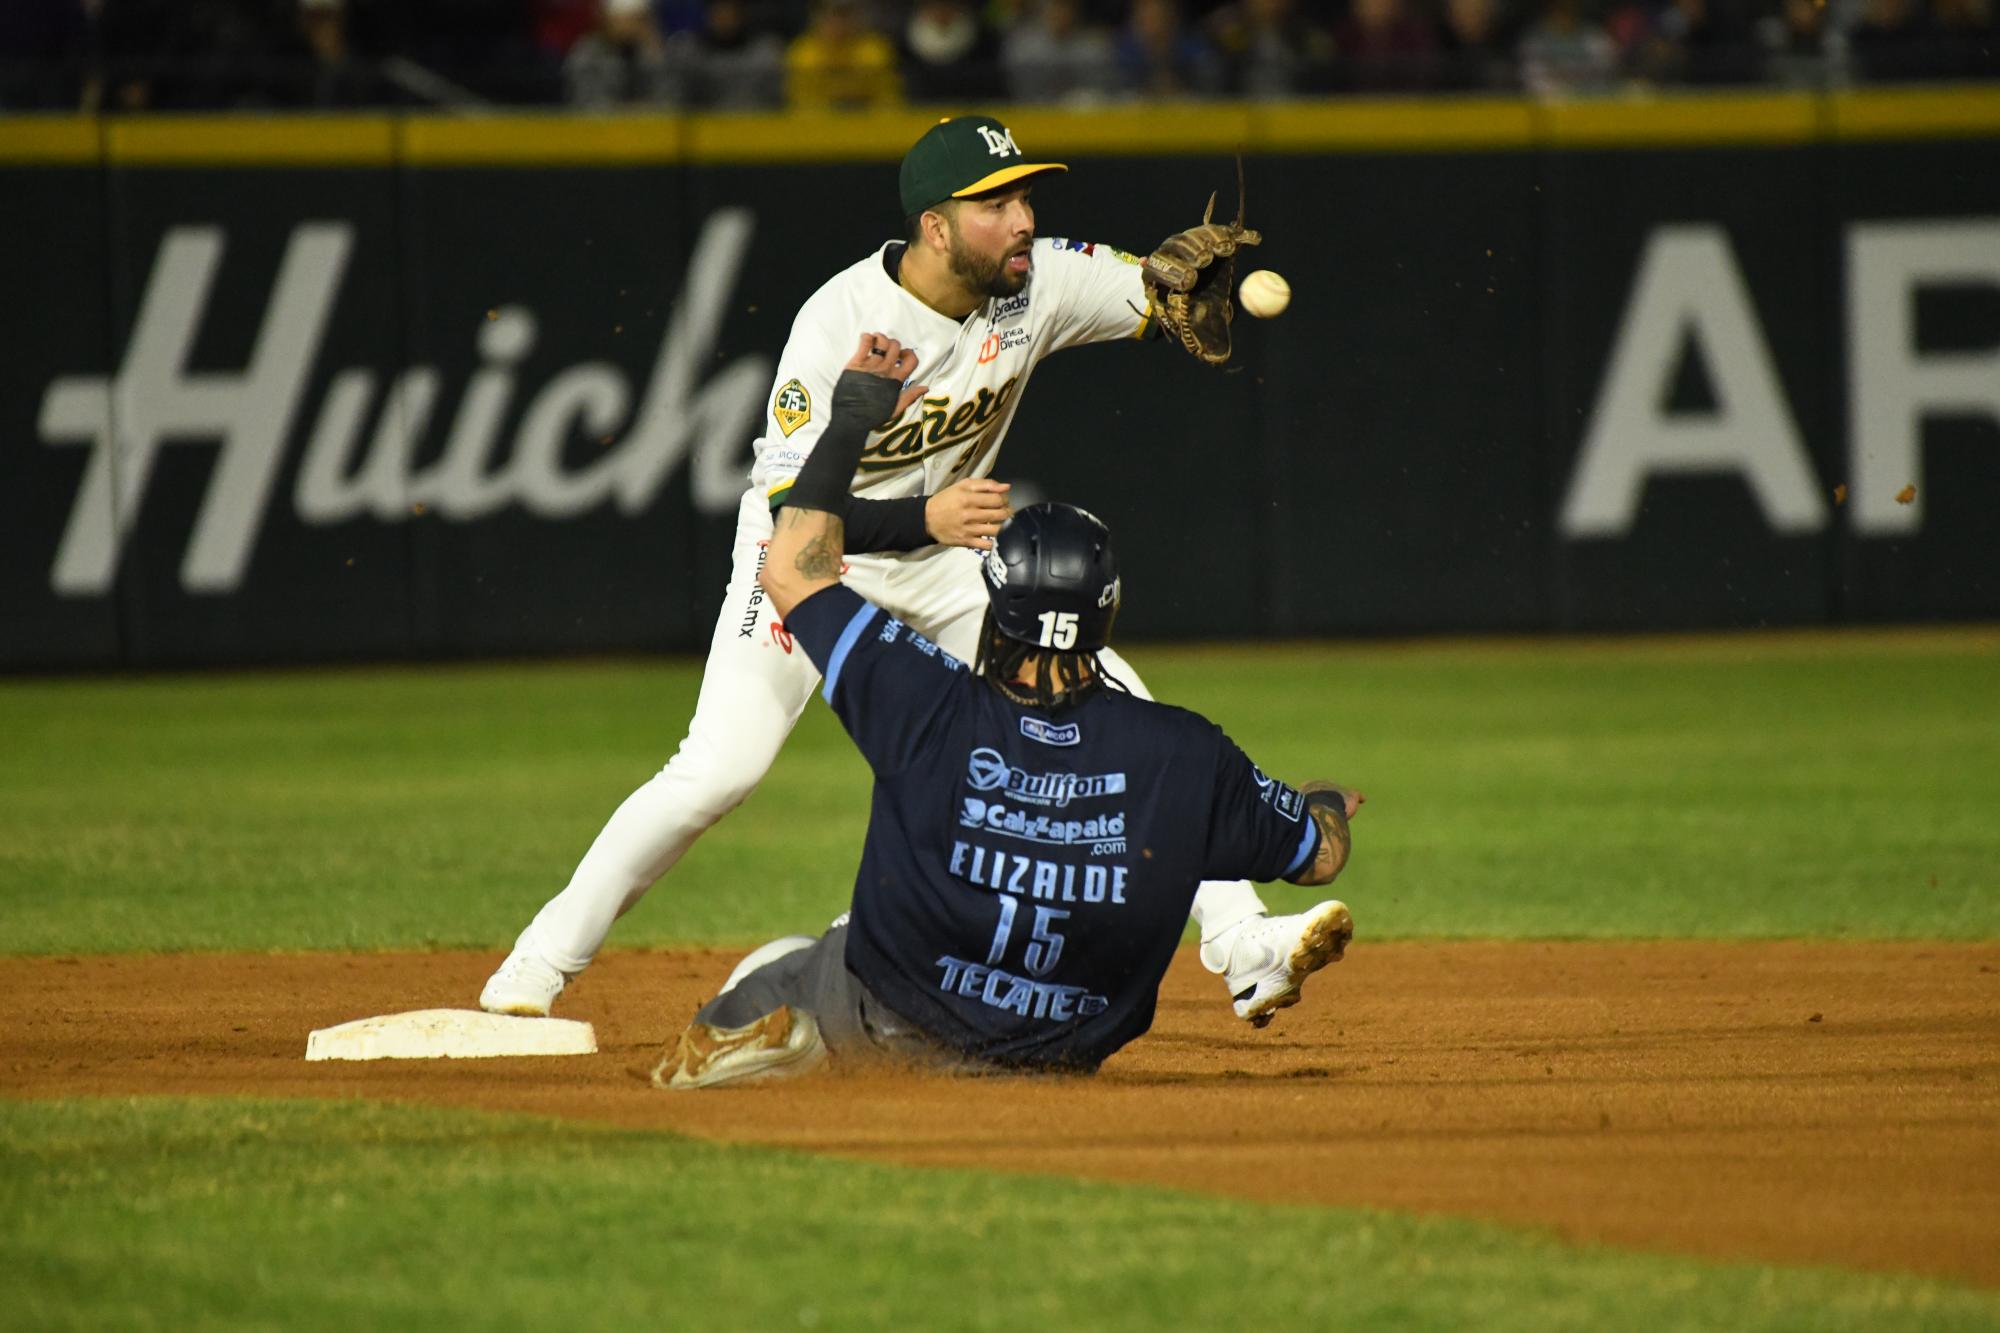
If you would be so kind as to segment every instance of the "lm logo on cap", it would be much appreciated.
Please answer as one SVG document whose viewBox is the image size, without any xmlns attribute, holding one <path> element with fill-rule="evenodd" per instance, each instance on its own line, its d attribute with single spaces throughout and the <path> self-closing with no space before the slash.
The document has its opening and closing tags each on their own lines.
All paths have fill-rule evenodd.
<svg viewBox="0 0 2000 1333">
<path fill-rule="evenodd" d="M 980 125 L 974 127 L 987 144 L 989 155 L 1002 157 L 1022 155 L 1012 138 L 1011 131 L 1003 127 Z"/>
</svg>

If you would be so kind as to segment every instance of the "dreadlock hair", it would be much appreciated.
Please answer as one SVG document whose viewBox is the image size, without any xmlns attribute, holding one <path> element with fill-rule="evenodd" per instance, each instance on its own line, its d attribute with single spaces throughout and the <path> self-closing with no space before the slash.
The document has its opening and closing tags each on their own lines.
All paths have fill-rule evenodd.
<svg viewBox="0 0 2000 1333">
<path fill-rule="evenodd" d="M 1106 671 L 1096 651 L 1060 651 L 1042 648 L 1010 637 L 999 630 L 989 607 L 982 623 L 973 670 L 1010 701 L 1045 712 L 1059 712 L 1076 705 L 1102 685 L 1130 694 L 1129 687 Z M 1014 683 L 1024 663 L 1032 660 L 1038 664 L 1033 686 Z"/>
</svg>

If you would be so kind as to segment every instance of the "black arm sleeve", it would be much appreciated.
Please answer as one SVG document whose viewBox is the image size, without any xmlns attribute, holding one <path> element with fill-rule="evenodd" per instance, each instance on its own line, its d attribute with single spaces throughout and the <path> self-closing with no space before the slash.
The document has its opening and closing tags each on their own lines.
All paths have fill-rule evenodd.
<svg viewBox="0 0 2000 1333">
<path fill-rule="evenodd" d="M 843 516 L 845 552 L 853 554 L 917 550 L 938 543 L 928 532 L 925 507 L 930 497 L 920 496 L 883 500 L 874 500 L 850 496 Z M 773 517 L 791 500 L 789 487 L 770 505 Z"/>
<path fill-rule="evenodd" d="M 871 424 L 890 415 L 901 387 L 893 381 L 860 371 L 844 371 L 834 387 L 832 416 L 794 484 L 783 495 L 781 505 L 841 514 L 845 531 L 844 549 L 851 553 L 913 550 L 934 544 L 925 524 L 925 496 L 886 500 L 870 500 L 853 497 L 848 490 Z"/>
<path fill-rule="evenodd" d="M 909 551 L 936 544 L 927 527 L 925 513 L 928 496 L 880 500 L 850 497 L 845 517 L 845 550 L 850 553 Z"/>
<path fill-rule="evenodd" d="M 872 424 L 882 421 L 893 411 L 901 387 L 894 381 L 860 371 L 844 370 L 836 382 L 832 398 L 832 415 L 787 495 L 786 503 L 797 509 L 809 509 L 844 516 L 849 508 L 851 482 Z"/>
</svg>

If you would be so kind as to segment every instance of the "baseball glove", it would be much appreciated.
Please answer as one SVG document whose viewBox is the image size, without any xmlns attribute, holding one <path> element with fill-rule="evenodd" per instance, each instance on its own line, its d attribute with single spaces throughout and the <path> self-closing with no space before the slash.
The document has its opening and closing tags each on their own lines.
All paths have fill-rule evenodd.
<svg viewBox="0 0 2000 1333">
<path fill-rule="evenodd" d="M 1211 222 L 1216 197 L 1212 194 L 1200 225 L 1167 237 L 1143 263 L 1152 304 L 1162 325 L 1185 349 L 1208 365 L 1226 364 L 1231 354 L 1231 322 L 1233 318 L 1234 258 L 1239 248 L 1261 244 L 1261 234 L 1244 226 L 1244 187 L 1242 163 L 1238 158 L 1239 211 L 1235 220 L 1227 225 Z"/>
</svg>

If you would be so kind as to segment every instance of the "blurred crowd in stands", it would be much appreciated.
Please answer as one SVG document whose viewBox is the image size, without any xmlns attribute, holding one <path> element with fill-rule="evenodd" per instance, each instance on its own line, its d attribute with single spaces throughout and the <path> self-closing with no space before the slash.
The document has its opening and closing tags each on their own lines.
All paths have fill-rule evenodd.
<svg viewBox="0 0 2000 1333">
<path fill-rule="evenodd" d="M 1524 92 L 1539 97 L 1586 96 L 1638 87 L 1743 85 L 1837 87 L 1873 82 L 2000 80 L 2000 0 L 0 0 L 0 109 L 174 110 L 567 104 L 579 107 L 855 108 L 914 103 L 1104 103 L 1135 99 L 1315 97 L 1348 93 Z"/>
</svg>

